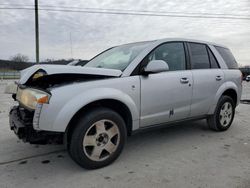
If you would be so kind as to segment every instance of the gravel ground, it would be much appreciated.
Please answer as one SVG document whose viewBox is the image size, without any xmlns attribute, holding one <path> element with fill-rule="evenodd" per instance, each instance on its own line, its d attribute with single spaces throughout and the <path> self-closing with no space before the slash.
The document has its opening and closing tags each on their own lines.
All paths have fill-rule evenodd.
<svg viewBox="0 0 250 188">
<path fill-rule="evenodd" d="M 126 146 L 122 154 L 116 162 L 109 166 L 98 170 L 85 170 L 81 168 L 72 161 L 62 146 L 52 146 L 54 145 L 41 146 L 31 145 L 20 142 L 13 133 L 9 130 L 8 117 L 8 112 L 10 107 L 14 102 L 9 95 L 3 94 L 5 85 L 9 81 L 0 81 L 0 188 L 4 188 L 21 187 L 25 188 L 56 187 L 85 187 L 110 187 L 108 188 L 117 187 L 175 187 L 196 188 L 211 187 L 218 188 L 222 187 L 231 188 L 250 188 L 250 129 L 249 122 L 250 118 L 249 114 L 250 108 L 250 104 L 241 104 L 237 107 L 235 119 L 232 126 L 228 131 L 220 133 L 213 132 L 208 129 L 204 120 L 200 121 L 185 123 L 159 130 L 138 134 L 129 138 Z M 243 82 L 244 88 L 242 98 L 246 99 L 250 99 L 250 83 Z"/>
</svg>

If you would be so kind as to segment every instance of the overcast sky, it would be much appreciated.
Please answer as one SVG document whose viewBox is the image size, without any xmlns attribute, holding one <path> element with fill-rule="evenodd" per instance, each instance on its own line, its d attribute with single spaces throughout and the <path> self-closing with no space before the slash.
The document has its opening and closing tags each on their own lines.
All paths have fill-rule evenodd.
<svg viewBox="0 0 250 188">
<path fill-rule="evenodd" d="M 70 32 L 72 37 L 73 58 L 88 59 L 103 50 L 112 46 L 131 42 L 149 40 L 172 37 L 191 38 L 219 43 L 228 46 L 234 54 L 239 64 L 245 65 L 250 63 L 250 20 L 238 20 L 206 18 L 155 17 L 145 16 L 113 15 L 64 12 L 51 12 L 42 10 L 39 12 L 40 30 L 40 57 L 42 60 L 48 58 L 56 59 L 61 58 L 71 58 L 70 41 Z M 103 1 L 99 0 L 59 0 L 55 1 L 47 0 L 40 0 L 39 5 L 66 6 L 88 8 L 117 9 L 143 10 L 172 12 L 195 13 L 235 14 L 250 17 L 250 0 L 167 0 L 107 0 Z M 0 9 L 0 59 L 9 59 L 9 57 L 17 53 L 21 53 L 29 56 L 31 60 L 35 60 L 34 11 L 28 10 L 4 10 Z M 21 0 L 11 0 L 7 1 L 1 0 L 0 4 L 11 4 L 0 7 L 9 7 L 13 4 L 22 4 L 31 5 L 35 2 L 32 0 L 19 1 Z"/>
</svg>

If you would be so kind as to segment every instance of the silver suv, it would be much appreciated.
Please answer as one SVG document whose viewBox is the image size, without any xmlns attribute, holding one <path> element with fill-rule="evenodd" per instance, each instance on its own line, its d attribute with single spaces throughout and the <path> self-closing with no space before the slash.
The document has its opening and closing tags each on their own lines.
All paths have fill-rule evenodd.
<svg viewBox="0 0 250 188">
<path fill-rule="evenodd" d="M 176 122 L 201 119 L 206 119 L 210 128 L 216 131 L 226 131 L 230 126 L 234 118 L 235 108 L 239 103 L 242 91 L 241 78 L 241 73 L 238 69 L 236 61 L 228 48 L 223 46 L 207 42 L 183 39 L 165 39 L 127 44 L 108 49 L 92 59 L 84 66 L 36 65 L 22 71 L 20 80 L 13 86 L 7 86 L 6 91 L 13 94 L 13 98 L 18 101 L 18 106 L 13 107 L 10 112 L 10 127 L 20 139 L 33 144 L 64 143 L 67 147 L 70 155 L 80 166 L 90 169 L 103 167 L 114 161 L 120 154 L 126 141 L 127 136 L 135 132 L 154 127 L 163 126 Z"/>
</svg>

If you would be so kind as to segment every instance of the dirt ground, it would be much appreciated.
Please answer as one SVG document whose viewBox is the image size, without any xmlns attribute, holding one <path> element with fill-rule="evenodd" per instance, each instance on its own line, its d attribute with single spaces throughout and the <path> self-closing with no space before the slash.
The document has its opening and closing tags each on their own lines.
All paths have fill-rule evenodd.
<svg viewBox="0 0 250 188">
<path fill-rule="evenodd" d="M 14 187 L 33 188 L 31 187 L 41 188 L 45 187 L 50 188 L 79 187 L 83 188 L 94 187 L 130 187 L 132 188 L 139 187 L 143 188 L 148 187 L 173 187 L 178 188 L 182 187 L 189 188 L 203 187 L 220 188 L 250 188 L 250 104 L 241 104 L 237 107 L 235 119 L 232 126 L 228 131 L 219 133 L 208 130 L 205 120 L 200 121 L 185 123 L 159 130 L 138 134 L 129 138 L 126 146 L 121 156 L 110 166 L 97 170 L 84 170 L 72 161 L 63 146 L 55 146 L 51 145 L 41 146 L 31 145 L 23 143 L 17 139 L 13 132 L 9 130 L 8 116 L 9 108 L 15 103 L 9 95 L 3 94 L 7 81 L 0 81 L 0 188 L 10 188 Z M 250 99 L 250 83 L 244 82 L 243 99 Z"/>
</svg>

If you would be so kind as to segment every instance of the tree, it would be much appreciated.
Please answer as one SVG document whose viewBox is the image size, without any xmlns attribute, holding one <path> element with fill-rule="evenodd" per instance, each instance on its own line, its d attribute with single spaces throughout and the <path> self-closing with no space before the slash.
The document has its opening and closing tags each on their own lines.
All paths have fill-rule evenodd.
<svg viewBox="0 0 250 188">
<path fill-rule="evenodd" d="M 45 62 L 49 62 L 51 63 L 56 60 L 48 58 L 43 61 Z"/>
<path fill-rule="evenodd" d="M 10 57 L 10 60 L 16 62 L 28 62 L 29 58 L 28 56 L 20 54 L 21 53 L 19 53 L 15 55 Z"/>
</svg>

